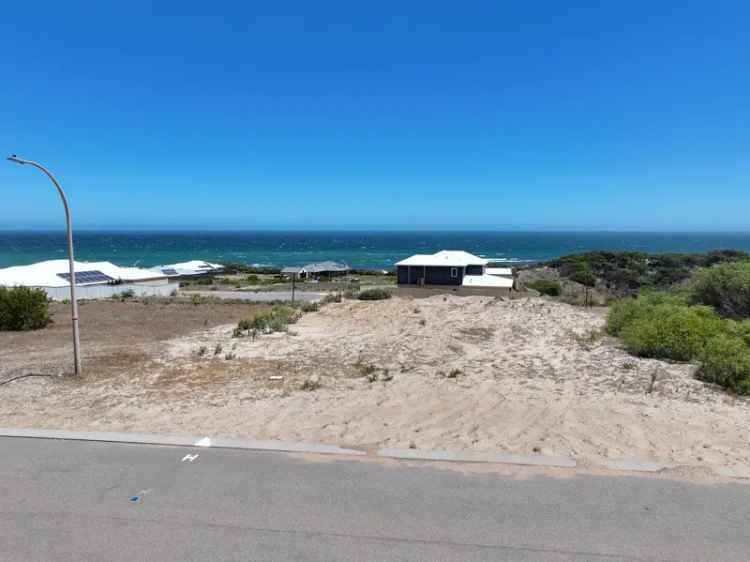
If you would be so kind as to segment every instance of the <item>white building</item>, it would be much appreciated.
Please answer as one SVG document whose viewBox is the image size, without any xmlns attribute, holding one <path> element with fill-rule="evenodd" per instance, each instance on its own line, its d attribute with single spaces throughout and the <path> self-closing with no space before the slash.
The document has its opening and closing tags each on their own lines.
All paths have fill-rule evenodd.
<svg viewBox="0 0 750 562">
<path fill-rule="evenodd" d="M 510 290 L 513 286 L 512 272 L 510 277 L 487 273 L 488 260 L 463 251 L 450 251 L 444 250 L 433 254 L 417 254 L 396 263 L 397 271 L 397 281 L 400 286 L 412 285 L 427 286 L 444 286 L 505 289 Z"/>
<path fill-rule="evenodd" d="M 170 282 L 167 275 L 152 270 L 130 267 L 121 267 L 109 262 L 81 262 L 75 261 L 74 266 L 76 276 L 77 298 L 84 299 L 108 298 L 114 294 L 129 290 L 138 296 L 168 296 L 179 287 L 177 283 Z M 0 269 L 0 287 L 24 286 L 43 289 L 51 300 L 62 300 L 70 297 L 69 261 L 65 259 L 58 259 L 22 266 L 16 266 Z"/>
<path fill-rule="evenodd" d="M 161 275 L 169 277 L 184 277 L 202 275 L 221 272 L 224 269 L 222 265 L 198 260 L 178 263 L 158 266 L 151 268 L 151 271 L 157 272 Z"/>
</svg>

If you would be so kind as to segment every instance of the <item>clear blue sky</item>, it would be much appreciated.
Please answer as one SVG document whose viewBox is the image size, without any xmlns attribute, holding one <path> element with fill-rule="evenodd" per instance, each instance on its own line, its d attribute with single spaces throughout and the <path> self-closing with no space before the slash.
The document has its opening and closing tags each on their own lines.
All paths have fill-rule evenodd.
<svg viewBox="0 0 750 562">
<path fill-rule="evenodd" d="M 661 229 L 750 229 L 750 3 L 744 1 L 508 2 L 351 2 L 21 2 L 5 4 L 0 22 L 0 150 L 45 162 L 58 174 L 71 198 L 78 226 L 90 228 L 160 228 Z M 61 209 L 44 176 L 33 170 L 0 161 L 0 228 L 62 228 Z"/>
</svg>

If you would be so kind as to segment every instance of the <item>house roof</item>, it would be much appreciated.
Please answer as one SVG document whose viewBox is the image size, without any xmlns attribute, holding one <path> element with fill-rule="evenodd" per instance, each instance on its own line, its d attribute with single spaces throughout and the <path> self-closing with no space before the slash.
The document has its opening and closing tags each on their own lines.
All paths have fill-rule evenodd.
<svg viewBox="0 0 750 562">
<path fill-rule="evenodd" d="M 288 274 L 286 273 L 296 274 L 301 273 L 306 271 L 307 270 L 303 267 L 295 266 L 287 266 L 289 267 L 284 267 L 281 271 L 282 274 Z"/>
<path fill-rule="evenodd" d="M 509 278 L 485 274 L 483 275 L 466 275 L 463 277 L 462 286 L 473 287 L 488 287 L 513 288 L 513 280 Z"/>
<path fill-rule="evenodd" d="M 439 266 L 462 267 L 470 265 L 486 265 L 489 261 L 464 251 L 453 251 L 443 250 L 431 255 L 423 254 L 417 254 L 396 263 L 395 266 Z"/>
<path fill-rule="evenodd" d="M 65 259 L 45 261 L 23 266 L 17 266 L 0 269 L 0 286 L 60 287 L 68 286 L 69 282 L 64 276 L 69 273 L 69 262 Z M 76 273 L 85 272 L 100 272 L 105 276 L 115 280 L 134 281 L 162 278 L 166 276 L 153 270 L 129 267 L 121 267 L 109 262 L 81 262 L 75 261 L 74 266 Z M 89 282 L 84 282 L 85 277 L 76 279 L 76 285 L 99 284 L 103 281 Z"/>
<path fill-rule="evenodd" d="M 322 262 L 312 263 L 304 266 L 304 270 L 311 273 L 318 273 L 332 271 L 336 272 L 343 271 L 348 271 L 349 267 L 345 264 L 332 261 L 324 261 Z"/>
<path fill-rule="evenodd" d="M 150 270 L 171 277 L 177 276 L 200 275 L 219 271 L 223 269 L 223 265 L 197 260 L 191 260 L 191 261 L 165 265 L 157 266 Z"/>
</svg>

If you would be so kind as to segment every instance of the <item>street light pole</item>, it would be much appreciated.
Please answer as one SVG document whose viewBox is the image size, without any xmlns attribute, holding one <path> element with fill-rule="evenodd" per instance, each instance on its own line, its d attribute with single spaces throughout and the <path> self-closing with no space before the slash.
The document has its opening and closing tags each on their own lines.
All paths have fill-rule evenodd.
<svg viewBox="0 0 750 562">
<path fill-rule="evenodd" d="M 73 333 L 74 359 L 74 370 L 76 375 L 81 374 L 80 342 L 78 316 L 78 309 L 75 291 L 76 281 L 74 263 L 74 254 L 72 228 L 71 216 L 69 206 L 65 195 L 59 183 L 50 171 L 38 163 L 20 158 L 15 155 L 10 155 L 7 160 L 23 165 L 28 164 L 40 170 L 48 176 L 56 188 L 62 200 L 66 217 L 68 254 L 69 266 L 70 288 L 71 313 Z"/>
</svg>

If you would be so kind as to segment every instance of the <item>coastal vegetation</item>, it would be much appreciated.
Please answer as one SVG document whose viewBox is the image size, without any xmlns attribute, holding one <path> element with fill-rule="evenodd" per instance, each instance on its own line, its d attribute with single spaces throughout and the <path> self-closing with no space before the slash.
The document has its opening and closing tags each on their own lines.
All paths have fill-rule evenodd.
<svg viewBox="0 0 750 562">
<path fill-rule="evenodd" d="M 45 327 L 50 323 L 49 305 L 46 293 L 42 290 L 22 286 L 9 288 L 0 286 L 0 330 L 16 331 L 37 330 Z"/>
<path fill-rule="evenodd" d="M 391 292 L 385 289 L 373 288 L 364 290 L 358 293 L 357 298 L 360 300 L 381 300 L 390 299 L 392 295 Z"/>
<path fill-rule="evenodd" d="M 250 336 L 254 338 L 258 335 L 286 331 L 289 325 L 294 323 L 299 319 L 300 311 L 296 308 L 290 306 L 276 305 L 269 310 L 258 312 L 252 318 L 240 320 L 237 326 L 233 332 L 233 337 L 241 337 Z"/>
<path fill-rule="evenodd" d="M 529 288 L 535 290 L 541 294 L 549 296 L 559 296 L 561 293 L 561 286 L 559 282 L 554 280 L 538 279 L 540 280 L 531 281 L 525 285 Z"/>
<path fill-rule="evenodd" d="M 723 263 L 746 262 L 750 259 L 750 255 L 744 252 L 735 250 L 719 250 L 701 254 L 652 254 L 634 252 L 595 251 L 565 256 L 546 262 L 543 266 L 556 270 L 560 277 L 589 287 L 596 287 L 607 293 L 611 297 L 619 297 L 637 294 L 643 288 L 665 289 L 689 280 L 695 270 L 714 266 Z"/>
<path fill-rule="evenodd" d="M 750 394 L 750 262 L 735 262 L 697 270 L 687 288 L 679 291 L 642 290 L 638 296 L 626 298 L 613 304 L 608 312 L 606 329 L 609 334 L 620 337 L 627 351 L 636 356 L 679 361 L 695 361 L 699 364 L 698 377 L 706 381 L 718 384 L 738 394 Z"/>
</svg>

